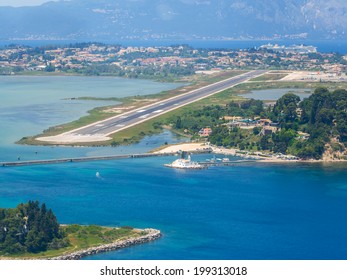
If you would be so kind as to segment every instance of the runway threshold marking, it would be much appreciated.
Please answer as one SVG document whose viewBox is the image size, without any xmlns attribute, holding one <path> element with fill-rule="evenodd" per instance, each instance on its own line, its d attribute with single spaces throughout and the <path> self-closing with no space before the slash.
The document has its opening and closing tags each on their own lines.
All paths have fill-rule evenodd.
<svg viewBox="0 0 347 280">
<path fill-rule="evenodd" d="M 148 118 L 149 114 L 147 114 L 145 115 L 138 117 L 141 119 Z"/>
</svg>

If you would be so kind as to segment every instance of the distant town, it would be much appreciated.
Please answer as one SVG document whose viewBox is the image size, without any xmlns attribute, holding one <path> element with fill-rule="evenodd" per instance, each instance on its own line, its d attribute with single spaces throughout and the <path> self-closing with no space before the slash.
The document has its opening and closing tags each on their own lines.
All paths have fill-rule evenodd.
<svg viewBox="0 0 347 280">
<path fill-rule="evenodd" d="M 267 44 L 258 48 L 231 50 L 227 49 L 206 49 L 194 48 L 187 45 L 152 47 L 136 47 L 116 45 L 108 45 L 97 43 L 79 43 L 66 46 L 50 46 L 34 47 L 19 45 L 10 45 L 0 49 L 0 75 L 13 75 L 25 72 L 42 72 L 90 75 L 109 75 L 134 78 L 165 78 L 185 76 L 197 73 L 209 73 L 205 71 L 215 71 L 235 69 L 261 69 L 322 71 L 332 73 L 337 76 L 346 72 L 347 56 L 335 53 L 319 53 L 314 46 L 282 46 Z"/>
</svg>

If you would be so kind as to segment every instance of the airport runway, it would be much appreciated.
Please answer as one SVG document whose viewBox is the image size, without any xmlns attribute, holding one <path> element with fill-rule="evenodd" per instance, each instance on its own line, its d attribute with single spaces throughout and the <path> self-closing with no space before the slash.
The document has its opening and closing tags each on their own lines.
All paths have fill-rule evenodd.
<svg viewBox="0 0 347 280">
<path fill-rule="evenodd" d="M 98 122 L 92 124 L 69 132 L 69 135 L 83 136 L 100 135 L 107 136 L 129 127 L 140 123 L 163 114 L 212 95 L 254 78 L 263 74 L 268 71 L 262 70 L 254 70 L 204 87 L 158 102 L 152 104 L 102 121 Z"/>
</svg>

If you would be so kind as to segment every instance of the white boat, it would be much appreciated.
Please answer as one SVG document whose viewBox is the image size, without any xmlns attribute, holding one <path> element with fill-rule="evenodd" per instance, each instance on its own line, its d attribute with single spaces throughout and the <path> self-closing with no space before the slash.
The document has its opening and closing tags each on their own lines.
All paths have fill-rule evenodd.
<svg viewBox="0 0 347 280">
<path fill-rule="evenodd" d="M 207 167 L 203 165 L 202 165 L 197 162 L 191 161 L 191 157 L 189 156 L 188 155 L 188 159 L 181 158 L 176 160 L 170 164 L 164 164 L 164 166 L 173 168 L 184 169 L 203 169 Z"/>
</svg>

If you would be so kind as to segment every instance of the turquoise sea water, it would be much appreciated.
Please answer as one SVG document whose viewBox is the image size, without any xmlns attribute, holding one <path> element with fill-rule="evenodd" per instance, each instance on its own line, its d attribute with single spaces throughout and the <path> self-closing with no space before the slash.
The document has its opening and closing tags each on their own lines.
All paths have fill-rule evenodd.
<svg viewBox="0 0 347 280">
<path fill-rule="evenodd" d="M 173 161 L 174 157 L 161 158 L 129 159 L 125 160 L 13 168 L 0 168 L 0 206 L 5 207 L 12 207 L 23 201 L 31 199 L 45 201 L 49 207 L 53 208 L 61 223 L 98 224 L 108 226 L 120 226 L 129 225 L 141 228 L 152 227 L 162 230 L 164 237 L 155 242 L 118 251 L 92 256 L 87 259 L 347 259 L 347 245 L 345 241 L 347 226 L 345 215 L 347 211 L 347 166 L 343 164 L 330 165 L 288 164 L 282 165 L 261 163 L 228 167 L 216 167 L 205 170 L 177 170 L 164 167 L 162 164 Z M 206 159 L 212 155 L 199 155 L 193 159 Z M 101 178 L 96 177 L 96 172 L 100 172 Z"/>
<path fill-rule="evenodd" d="M 0 168 L 0 207 L 14 207 L 18 204 L 30 200 L 45 202 L 56 213 L 60 223 L 97 224 L 108 226 L 121 226 L 128 225 L 140 228 L 152 227 L 160 229 L 164 237 L 155 242 L 108 253 L 93 256 L 88 259 L 347 259 L 347 225 L 345 217 L 347 210 L 347 164 L 326 165 L 316 164 L 272 164 L 256 163 L 226 167 L 213 167 L 206 170 L 177 170 L 164 167 L 163 164 L 173 162 L 174 157 L 92 162 L 10 168 Z M 41 82 L 29 91 L 30 85 L 26 84 L 21 92 L 16 86 L 16 82 L 6 88 L 5 78 L 0 78 L 0 94 L 3 101 L 0 106 L 0 160 L 12 160 L 19 155 L 25 159 L 144 152 L 168 142 L 183 141 L 167 131 L 159 135 L 147 137 L 136 145 L 114 148 L 27 147 L 15 145 L 11 142 L 26 134 L 33 135 L 32 129 L 40 131 L 46 128 L 48 124 L 59 124 L 63 118 L 75 118 L 81 112 L 71 103 L 65 111 L 59 111 L 61 98 L 75 92 L 65 93 L 64 81 L 55 84 L 61 90 L 53 94 L 52 81 L 46 84 L 46 94 L 36 97 L 42 86 Z M 13 95 L 26 93 L 28 97 L 24 103 L 24 97 L 17 100 Z M 103 83 L 94 82 L 94 88 L 101 92 Z M 204 160 L 212 155 L 198 155 L 193 160 Z M 46 107 L 51 103 L 56 110 L 37 109 Z M 132 87 L 145 87 L 139 80 Z M 160 84 L 165 88 L 176 86 Z M 96 172 L 100 173 L 101 178 L 96 178 Z M 11 108 L 19 108 L 11 113 Z M 152 85 L 148 83 L 149 91 Z"/>
</svg>

